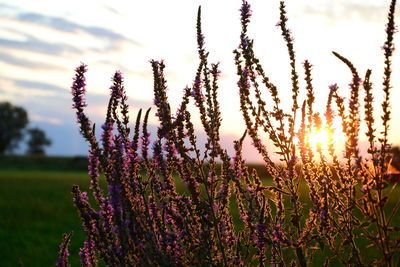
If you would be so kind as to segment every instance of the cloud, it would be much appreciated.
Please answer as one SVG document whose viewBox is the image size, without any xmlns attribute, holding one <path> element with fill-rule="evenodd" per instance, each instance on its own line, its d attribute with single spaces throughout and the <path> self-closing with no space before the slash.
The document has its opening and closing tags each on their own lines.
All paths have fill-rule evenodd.
<svg viewBox="0 0 400 267">
<path fill-rule="evenodd" d="M 386 20 L 386 17 L 389 10 L 389 4 L 385 5 L 381 3 L 364 1 L 353 1 L 343 0 L 338 2 L 334 1 L 326 1 L 322 2 L 314 1 L 303 6 L 301 12 L 298 13 L 302 16 L 314 15 L 318 15 L 326 17 L 329 21 L 343 21 L 356 19 L 357 20 L 362 20 L 363 22 L 374 23 L 379 23 Z"/>
<path fill-rule="evenodd" d="M 57 17 L 48 16 L 40 14 L 34 13 L 22 13 L 15 18 L 24 22 L 32 23 L 52 28 L 56 30 L 65 32 L 74 33 L 81 31 L 97 37 L 115 41 L 127 41 L 137 45 L 141 45 L 136 41 L 128 39 L 122 35 L 111 30 L 105 28 L 93 26 L 86 26 L 75 23 L 63 18 Z"/>
<path fill-rule="evenodd" d="M 0 76 L 0 96 L 13 100 L 22 101 L 36 102 L 37 100 L 48 99 L 52 97 L 60 98 L 59 96 L 55 91 L 51 90 L 51 91 L 41 88 L 37 86 L 22 86 L 23 81 L 17 82 L 11 79 L 8 79 Z M 46 85 L 49 87 L 52 85 Z"/>
<path fill-rule="evenodd" d="M 0 76 L 0 81 L 6 81 L 6 82 L 3 86 L 7 87 L 2 89 L 4 90 L 2 91 L 7 91 L 14 92 L 16 96 L 17 95 L 25 94 L 30 89 L 36 89 L 40 91 L 44 91 L 43 94 L 48 94 L 49 98 L 50 97 L 54 96 L 54 94 L 49 94 L 49 92 L 56 93 L 63 92 L 61 93 L 67 92 L 66 88 L 61 87 L 54 84 L 39 81 L 19 79 L 14 79 Z"/>
<path fill-rule="evenodd" d="M 41 122 L 45 122 L 56 125 L 60 125 L 64 123 L 60 120 L 60 119 L 52 117 L 47 117 L 37 114 L 30 114 L 29 116 L 32 121 Z"/>
<path fill-rule="evenodd" d="M 60 87 L 55 85 L 43 82 L 32 81 L 26 80 L 14 80 L 15 84 L 16 85 L 20 87 L 29 88 L 39 89 L 53 91 L 53 92 L 56 91 L 64 92 L 66 91 L 65 88 Z"/>
<path fill-rule="evenodd" d="M 99 52 L 120 50 L 121 46 L 127 45 L 142 46 L 139 42 L 126 37 L 122 34 L 104 27 L 83 25 L 77 22 L 72 21 L 70 17 L 61 17 L 48 15 L 25 11 L 17 7 L 4 6 L 0 4 L 0 47 L 7 49 L 16 49 L 51 55 L 62 55 L 69 54 L 82 55 L 89 51 L 98 53 Z M 19 63 L 14 58 L 13 62 Z"/>
<path fill-rule="evenodd" d="M 108 5 L 104 5 L 104 8 L 110 12 L 116 15 L 121 16 L 123 15 L 119 12 L 119 11 L 112 7 Z"/>
<path fill-rule="evenodd" d="M 37 61 L 33 61 L 25 58 L 17 57 L 9 53 L 4 53 L 0 52 L 0 61 L 3 61 L 13 65 L 20 66 L 32 69 L 49 69 L 47 68 L 55 69 L 63 69 L 59 66 L 54 64 L 50 64 L 42 62 Z"/>
<path fill-rule="evenodd" d="M 30 36 L 24 41 L 19 41 L 0 38 L 0 46 L 19 49 L 24 50 L 32 51 L 47 54 L 55 54 L 59 55 L 65 53 L 74 53 L 76 54 L 81 53 L 82 50 L 77 48 L 70 45 L 57 43 L 50 43 L 42 41 L 35 37 Z"/>
</svg>

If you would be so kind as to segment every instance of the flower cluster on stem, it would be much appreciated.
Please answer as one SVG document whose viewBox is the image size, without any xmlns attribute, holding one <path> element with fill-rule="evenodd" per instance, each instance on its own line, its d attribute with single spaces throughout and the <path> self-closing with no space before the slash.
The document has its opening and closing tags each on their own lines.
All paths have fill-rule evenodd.
<svg viewBox="0 0 400 267">
<path fill-rule="evenodd" d="M 154 102 L 155 114 L 159 122 L 156 133 L 150 134 L 149 125 L 150 108 L 143 114 L 139 109 L 133 128 L 130 127 L 128 99 L 125 89 L 123 74 L 117 70 L 111 78 L 110 97 L 104 122 L 100 128 L 100 140 L 96 138 L 95 127 L 86 114 L 86 80 L 87 66 L 83 63 L 75 69 L 75 75 L 71 89 L 73 104 L 81 134 L 89 144 L 88 167 L 90 195 L 74 184 L 72 190 L 74 203 L 78 210 L 86 237 L 78 254 L 83 266 L 171 266 L 305 266 L 315 263 L 317 253 L 323 255 L 326 265 L 367 266 L 378 265 L 393 266 L 399 261 L 400 249 L 399 228 L 394 219 L 400 207 L 400 199 L 394 205 L 388 205 L 398 181 L 389 190 L 388 157 L 399 148 L 392 149 L 388 134 L 390 121 L 391 58 L 394 51 L 393 36 L 396 31 L 394 20 L 395 0 L 391 2 L 386 30 L 387 39 L 383 47 L 385 60 L 382 111 L 383 131 L 377 131 L 371 70 L 367 71 L 362 81 L 356 68 L 349 59 L 335 52 L 335 56 L 348 67 L 352 75 L 349 85 L 349 98 L 346 102 L 337 83 L 326 88 L 329 93 L 325 110 L 319 112 L 315 100 L 316 91 L 313 84 L 313 65 L 307 60 L 303 62 L 305 89 L 305 98 L 301 101 L 301 86 L 293 35 L 289 28 L 285 2 L 280 2 L 278 25 L 288 52 L 291 81 L 292 106 L 289 110 L 285 109 L 277 86 L 272 82 L 256 54 L 254 43 L 248 32 L 252 10 L 248 1 L 243 0 L 240 10 L 241 30 L 239 44 L 233 53 L 236 67 L 240 109 L 246 129 L 240 139 L 234 142 L 234 156 L 230 156 L 222 144 L 220 129 L 222 122 L 218 93 L 218 87 L 221 71 L 218 63 L 210 63 L 201 23 L 201 8 L 199 8 L 196 27 L 198 56 L 199 63 L 193 76 L 191 86 L 185 87 L 178 108 L 174 111 L 169 102 L 165 63 L 161 60 L 150 60 L 154 81 Z M 264 170 L 269 179 L 247 165 L 242 152 L 246 137 L 262 157 Z M 71 238 L 70 234 L 63 236 L 57 266 L 68 266 L 68 248 Z M 327 129 L 328 139 L 326 144 L 313 147 L 309 136 L 313 130 Z M 206 139 L 203 145 L 198 141 L 190 107 L 198 109 L 201 126 Z M 338 156 L 334 138 L 336 130 L 346 136 L 343 155 Z M 369 148 L 365 155 L 360 152 L 360 140 L 364 122 Z M 341 124 L 341 129 L 333 129 L 336 118 Z M 272 154 L 277 154 L 279 162 L 273 160 Z M 361 87 L 365 93 L 362 100 L 360 91 Z"/>
</svg>

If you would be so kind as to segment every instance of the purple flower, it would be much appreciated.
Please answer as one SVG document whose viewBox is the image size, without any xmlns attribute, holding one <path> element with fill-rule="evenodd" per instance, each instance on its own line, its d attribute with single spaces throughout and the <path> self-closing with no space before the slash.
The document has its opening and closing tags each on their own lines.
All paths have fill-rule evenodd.
<svg viewBox="0 0 400 267">
<path fill-rule="evenodd" d="M 288 163 L 290 165 L 294 165 L 292 166 L 296 165 L 296 164 L 298 161 L 298 157 L 294 156 L 292 156 Z"/>
<path fill-rule="evenodd" d="M 256 230 L 260 232 L 265 232 L 267 228 L 265 224 L 261 223 L 258 223 L 256 227 Z"/>
<path fill-rule="evenodd" d="M 213 203 L 213 206 L 212 207 L 214 212 L 218 211 L 220 209 L 220 205 L 217 203 Z"/>
<path fill-rule="evenodd" d="M 385 51 L 386 53 L 390 53 L 394 51 L 395 51 L 395 47 L 394 44 L 387 45 L 389 44 L 385 43 L 382 47 L 381 45 L 381 49 Z"/>
<path fill-rule="evenodd" d="M 109 148 L 113 146 L 113 134 L 112 132 L 114 128 L 114 124 L 111 122 L 105 122 L 101 127 L 103 131 L 102 136 L 101 134 L 103 145 L 105 148 Z"/>
<path fill-rule="evenodd" d="M 241 20 L 244 21 L 248 21 L 252 14 L 252 12 L 250 4 L 249 5 L 248 1 L 243 0 L 242 3 L 241 10 L 240 8 L 241 16 Z"/>
<path fill-rule="evenodd" d="M 230 195 L 230 186 L 225 184 L 223 185 L 222 185 L 218 191 L 217 195 L 217 199 L 218 198 L 222 199 L 223 198 Z"/>
<path fill-rule="evenodd" d="M 88 159 L 89 164 L 88 165 L 88 174 L 92 177 L 96 178 L 99 177 L 98 169 L 100 164 L 100 162 L 98 158 L 91 149 L 89 152 Z"/>
<path fill-rule="evenodd" d="M 145 131 L 141 137 L 141 153 L 146 159 L 148 152 L 148 150 L 150 142 L 150 136 L 151 134 L 147 131 Z"/>
<path fill-rule="evenodd" d="M 248 37 L 247 36 L 243 36 L 245 37 L 241 38 L 241 40 L 239 48 L 244 49 L 242 50 L 246 50 L 250 43 L 250 41 Z"/>
<path fill-rule="evenodd" d="M 363 185 L 361 189 L 360 190 L 361 192 L 365 194 L 368 190 L 368 189 L 367 185 Z"/>
<path fill-rule="evenodd" d="M 302 65 L 307 68 L 309 68 L 313 67 L 312 63 L 311 65 L 310 62 L 307 60 L 306 59 L 303 63 L 302 61 Z"/>
<path fill-rule="evenodd" d="M 219 65 L 219 63 L 213 64 L 215 63 L 211 64 L 211 74 L 216 77 L 219 77 L 221 74 L 221 72 L 218 67 Z"/>
<path fill-rule="evenodd" d="M 284 19 L 279 20 L 276 24 L 275 26 L 277 27 L 281 27 L 282 23 L 284 24 L 285 23 L 289 20 L 288 19 L 285 15 L 283 18 Z"/>
<path fill-rule="evenodd" d="M 241 257 L 235 256 L 233 258 L 233 262 L 235 266 L 244 266 L 244 262 L 239 258 Z"/>
<path fill-rule="evenodd" d="M 70 242 L 72 234 L 64 234 L 63 236 L 61 245 L 58 247 L 60 247 L 59 254 L 59 258 L 57 259 L 56 266 L 59 267 L 69 267 L 70 265 L 68 261 L 69 255 L 69 251 L 68 249 Z"/>
<path fill-rule="evenodd" d="M 200 101 L 201 102 L 205 101 L 205 97 L 202 92 L 202 81 L 198 78 L 197 77 L 193 83 L 193 85 L 191 93 L 192 97 L 196 100 L 196 105 L 198 105 Z"/>
<path fill-rule="evenodd" d="M 332 90 L 337 90 L 338 88 L 337 84 L 335 83 L 336 84 L 329 85 L 329 89 Z"/>
<path fill-rule="evenodd" d="M 281 225 L 280 224 L 276 224 L 274 228 L 274 231 L 272 232 L 273 238 L 272 240 L 274 241 L 278 241 L 280 242 L 284 241 L 284 235 L 281 229 Z"/>
<path fill-rule="evenodd" d="M 87 106 L 85 98 L 86 89 L 85 76 L 84 76 L 87 70 L 87 66 L 85 64 L 81 63 L 82 64 L 75 69 L 75 76 L 73 80 L 73 84 L 71 88 L 72 98 L 73 102 L 72 106 L 76 111 L 76 115 L 77 121 L 80 125 L 80 130 L 85 139 L 89 140 L 91 137 L 91 123 L 87 116 L 84 113 L 84 108 Z"/>
<path fill-rule="evenodd" d="M 203 48 L 205 43 L 205 38 L 203 34 L 198 34 L 197 36 L 197 40 L 199 48 Z"/>
<path fill-rule="evenodd" d="M 113 216 L 114 212 L 113 208 L 109 202 L 105 199 L 102 199 L 102 201 L 100 205 L 101 209 L 99 213 L 99 214 L 104 220 L 102 227 L 103 226 L 105 231 L 109 233 L 114 232 Z"/>
<path fill-rule="evenodd" d="M 88 195 L 87 192 L 83 191 L 82 193 L 81 191 L 80 198 L 82 202 L 86 202 L 90 199 L 88 199 Z"/>
<path fill-rule="evenodd" d="M 327 217 L 328 213 L 326 209 L 322 209 L 320 212 L 320 217 L 321 219 L 325 219 Z"/>
<path fill-rule="evenodd" d="M 124 93 L 124 91 L 122 85 L 123 81 L 123 77 L 121 71 L 117 70 L 112 78 L 113 84 L 110 88 L 111 92 L 111 95 L 117 99 L 119 99 L 125 96 Z"/>
<path fill-rule="evenodd" d="M 80 255 L 82 265 L 86 267 L 90 267 L 97 266 L 97 260 L 95 256 L 95 245 L 93 241 L 91 240 L 89 241 L 84 241 L 84 245 L 83 246 L 79 251 L 79 257 Z"/>
<path fill-rule="evenodd" d="M 384 26 L 386 27 L 385 30 L 387 33 L 397 33 L 398 31 L 398 26 L 394 24 L 387 24 Z"/>
<path fill-rule="evenodd" d="M 75 71 L 76 73 L 74 79 L 73 84 L 71 88 L 71 92 L 73 96 L 73 108 L 81 110 L 82 109 L 87 106 L 84 96 L 86 92 L 86 88 L 85 77 L 84 75 L 87 71 L 87 67 L 84 63 L 80 63 L 82 64 L 76 68 Z"/>
<path fill-rule="evenodd" d="M 249 79 L 249 71 L 248 69 L 244 69 L 241 74 L 239 82 L 237 84 L 241 92 L 248 95 L 249 94 L 249 90 L 251 86 Z"/>
<path fill-rule="evenodd" d="M 163 145 L 163 150 L 168 152 L 170 153 L 172 157 L 176 157 L 178 153 L 178 152 L 174 143 L 170 142 L 168 142 L 164 147 Z"/>
<path fill-rule="evenodd" d="M 240 217 L 243 221 L 247 221 L 249 218 L 249 216 L 247 215 L 240 215 Z"/>
<path fill-rule="evenodd" d="M 158 169 L 162 170 L 163 169 L 165 168 L 165 165 L 163 157 L 163 153 L 161 145 L 159 142 L 154 142 L 153 147 L 153 160 Z"/>
<path fill-rule="evenodd" d="M 158 96 L 155 96 L 153 100 L 153 104 L 156 106 L 158 106 L 161 102 Z"/>
</svg>

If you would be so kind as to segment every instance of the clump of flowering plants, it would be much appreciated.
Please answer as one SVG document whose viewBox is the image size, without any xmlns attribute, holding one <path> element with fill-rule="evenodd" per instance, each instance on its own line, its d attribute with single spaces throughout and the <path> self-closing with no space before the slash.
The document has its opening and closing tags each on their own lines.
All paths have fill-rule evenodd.
<svg viewBox="0 0 400 267">
<path fill-rule="evenodd" d="M 278 24 L 287 47 L 290 61 L 292 88 L 292 107 L 288 113 L 282 107 L 278 88 L 271 82 L 253 49 L 254 40 L 249 37 L 247 30 L 252 12 L 249 3 L 244 0 L 240 10 L 242 29 L 239 46 L 234 52 L 237 69 L 240 106 L 247 129 L 241 138 L 234 143 L 235 155 L 231 158 L 221 144 L 220 135 L 221 117 L 218 98 L 219 65 L 209 63 L 201 26 L 200 7 L 197 22 L 197 43 L 200 62 L 191 87 L 186 87 L 178 109 L 174 113 L 169 106 L 163 61 L 151 61 L 154 78 L 154 105 L 160 122 L 156 137 L 151 140 L 148 128 L 149 109 L 142 118 L 142 111 L 138 112 L 134 129 L 129 127 L 128 107 L 122 74 L 118 71 L 114 74 L 105 122 L 101 127 L 101 139 L 97 140 L 94 126 L 85 113 L 85 74 L 88 68 L 83 64 L 77 68 L 72 89 L 74 105 L 81 133 L 90 145 L 89 160 L 90 188 L 96 204 L 91 206 L 87 193 L 74 186 L 72 190 L 74 202 L 79 211 L 87 238 L 79 252 L 83 266 L 97 266 L 99 259 L 109 266 L 222 266 L 283 265 L 334 264 L 365 266 L 378 265 L 392 266 L 398 264 L 400 251 L 399 227 L 392 222 L 400 206 L 398 199 L 393 206 L 387 205 L 399 181 L 390 183 L 387 160 L 392 150 L 388 137 L 390 122 L 391 56 L 394 50 L 393 37 L 396 30 L 394 20 L 395 0 L 391 2 L 386 30 L 387 39 L 383 46 L 385 61 L 382 110 L 383 131 L 376 133 L 370 69 L 362 79 L 350 60 L 335 52 L 335 56 L 350 68 L 352 76 L 348 106 L 340 95 L 337 84 L 330 85 L 325 113 L 321 115 L 314 110 L 314 94 L 311 63 L 306 60 L 303 64 L 306 86 L 306 100 L 299 104 L 300 85 L 293 39 L 288 26 L 284 2 L 280 3 L 280 19 Z M 267 186 L 255 171 L 248 168 L 242 155 L 242 142 L 248 137 L 263 158 L 265 167 L 274 182 Z M 199 111 L 201 124 L 207 137 L 205 147 L 199 147 L 188 106 L 192 100 Z M 319 146 L 313 149 L 308 134 L 315 128 L 321 128 L 323 123 L 328 131 L 329 138 L 327 153 Z M 333 140 L 333 122 L 339 118 L 346 141 L 342 158 L 337 156 Z M 72 235 L 64 235 L 57 266 L 68 266 L 68 245 Z M 360 128 L 364 121 L 366 125 L 369 148 L 365 155 L 359 151 Z M 266 136 L 280 158 L 279 164 L 273 161 L 264 136 Z M 100 188 L 99 179 L 101 172 L 107 181 L 107 190 Z M 177 191 L 176 181 L 185 185 L 184 192 Z M 366 94 L 362 104 L 359 93 L 363 88 Z M 360 119 L 363 105 L 366 119 Z M 308 190 L 299 190 L 303 184 Z"/>
</svg>

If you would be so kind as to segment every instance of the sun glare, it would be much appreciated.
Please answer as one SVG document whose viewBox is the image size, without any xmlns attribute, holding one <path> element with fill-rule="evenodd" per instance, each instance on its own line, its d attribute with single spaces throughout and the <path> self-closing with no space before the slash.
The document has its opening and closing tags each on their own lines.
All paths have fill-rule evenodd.
<svg viewBox="0 0 400 267">
<path fill-rule="evenodd" d="M 307 141 L 312 149 L 315 150 L 322 149 L 326 149 L 329 143 L 333 137 L 329 129 L 327 128 L 313 128 L 307 135 Z"/>
</svg>

